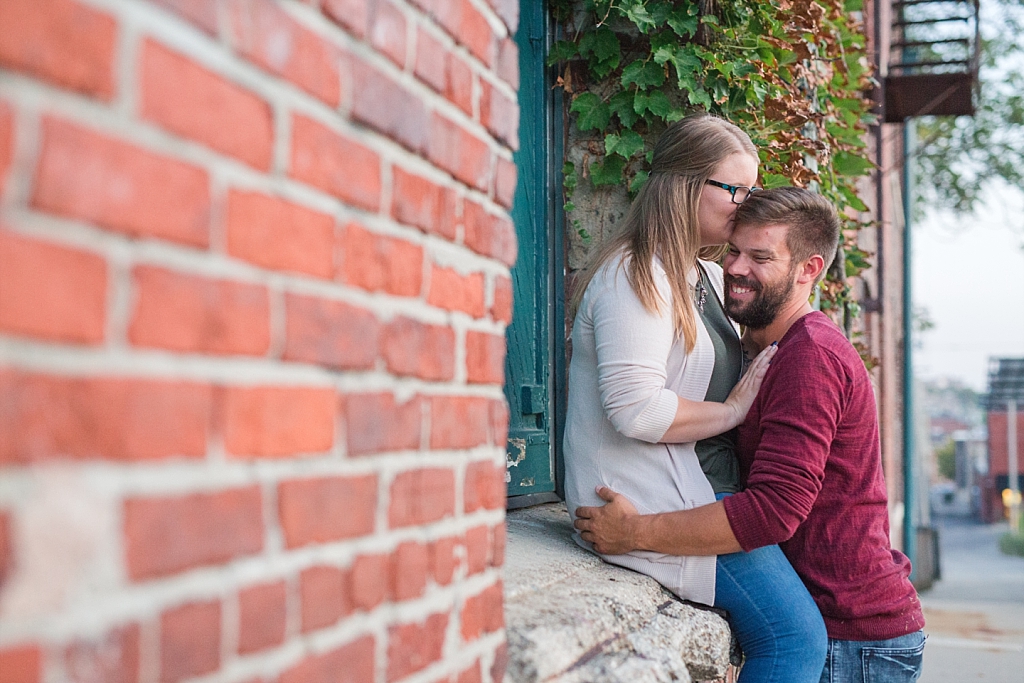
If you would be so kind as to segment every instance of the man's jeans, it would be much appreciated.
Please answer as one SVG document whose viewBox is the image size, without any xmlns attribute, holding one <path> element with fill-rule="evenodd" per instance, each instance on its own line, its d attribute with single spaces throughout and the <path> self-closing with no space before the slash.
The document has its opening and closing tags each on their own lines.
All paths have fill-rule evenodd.
<svg viewBox="0 0 1024 683">
<path fill-rule="evenodd" d="M 918 680 L 921 674 L 925 636 L 922 630 L 906 635 L 882 641 L 857 641 L 829 639 L 826 660 L 820 683 L 912 683 Z"/>
</svg>

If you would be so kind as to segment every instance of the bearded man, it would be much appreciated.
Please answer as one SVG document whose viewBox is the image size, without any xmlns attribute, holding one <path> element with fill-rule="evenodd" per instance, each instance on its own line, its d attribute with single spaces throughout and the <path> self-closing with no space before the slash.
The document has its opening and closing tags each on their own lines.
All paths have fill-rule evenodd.
<svg viewBox="0 0 1024 683">
<path fill-rule="evenodd" d="M 871 380 L 856 350 L 832 322 L 809 304 L 810 294 L 836 255 L 841 226 L 834 207 L 819 195 L 797 188 L 779 188 L 752 194 L 739 209 L 725 264 L 726 310 L 733 319 L 746 327 L 744 342 L 753 353 L 776 341 L 779 347 L 745 422 L 738 431 L 737 453 L 746 489 L 708 506 L 653 515 L 639 515 L 629 499 L 604 487 L 597 491 L 607 506 L 577 508 L 575 525 L 600 553 L 616 555 L 639 549 L 677 555 L 714 555 L 745 551 L 778 542 L 821 610 L 830 639 L 821 683 L 908 683 L 919 679 L 924 647 L 923 616 L 916 592 L 909 580 L 910 560 L 890 547 L 886 488 L 883 478 L 876 409 Z"/>
</svg>

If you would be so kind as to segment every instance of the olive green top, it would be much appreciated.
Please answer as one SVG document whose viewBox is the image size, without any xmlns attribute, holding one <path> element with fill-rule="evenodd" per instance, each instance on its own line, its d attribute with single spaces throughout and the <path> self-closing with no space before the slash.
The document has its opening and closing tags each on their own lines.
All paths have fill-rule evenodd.
<svg viewBox="0 0 1024 683">
<path fill-rule="evenodd" d="M 705 397 L 705 401 L 724 402 L 740 376 L 742 364 L 742 352 L 739 338 L 703 268 L 698 266 L 700 281 L 704 291 L 703 296 L 698 295 L 698 300 L 703 300 L 703 307 L 698 305 L 697 309 L 714 346 L 715 354 L 715 365 Z M 715 493 L 734 493 L 741 490 L 738 463 L 735 453 L 736 429 L 696 442 L 695 449 L 700 465 Z"/>
</svg>

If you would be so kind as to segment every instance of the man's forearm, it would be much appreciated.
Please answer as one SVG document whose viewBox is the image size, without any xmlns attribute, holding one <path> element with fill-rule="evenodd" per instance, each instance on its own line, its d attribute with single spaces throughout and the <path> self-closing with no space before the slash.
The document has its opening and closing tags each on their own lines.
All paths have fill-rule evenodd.
<svg viewBox="0 0 1024 683">
<path fill-rule="evenodd" d="M 631 518 L 630 534 L 639 549 L 680 556 L 717 555 L 738 552 L 742 549 L 731 528 L 723 504 L 720 502 L 692 509 L 648 515 L 641 515 Z"/>
</svg>

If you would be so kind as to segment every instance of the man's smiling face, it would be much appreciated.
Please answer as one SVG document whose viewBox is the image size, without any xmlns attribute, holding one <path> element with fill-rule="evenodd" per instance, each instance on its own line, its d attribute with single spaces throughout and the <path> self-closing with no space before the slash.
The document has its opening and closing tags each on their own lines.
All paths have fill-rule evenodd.
<svg viewBox="0 0 1024 683">
<path fill-rule="evenodd" d="M 737 225 L 730 241 L 730 248 L 724 262 L 725 294 L 725 310 L 733 320 L 752 329 L 763 329 L 772 323 L 791 296 L 796 283 L 796 267 L 786 243 L 787 226 L 781 225 L 757 226 Z"/>
</svg>

